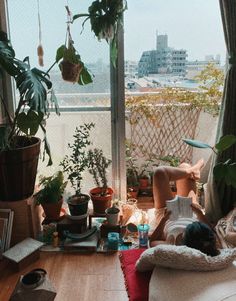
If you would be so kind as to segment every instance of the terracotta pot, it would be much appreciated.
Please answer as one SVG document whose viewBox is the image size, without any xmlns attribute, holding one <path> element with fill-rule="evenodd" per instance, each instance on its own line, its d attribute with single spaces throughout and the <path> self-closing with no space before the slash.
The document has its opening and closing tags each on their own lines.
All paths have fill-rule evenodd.
<svg viewBox="0 0 236 301">
<path fill-rule="evenodd" d="M 82 194 L 78 196 L 75 195 L 69 198 L 68 201 L 67 201 L 70 213 L 73 216 L 77 216 L 84 215 L 87 213 L 88 209 L 88 203 L 90 199 L 89 195 L 83 194 Z"/>
<path fill-rule="evenodd" d="M 41 206 L 42 206 L 47 220 L 59 220 L 60 216 L 60 214 L 63 202 L 63 198 L 61 198 L 60 201 L 59 201 L 55 203 L 42 203 Z"/>
<path fill-rule="evenodd" d="M 129 198 L 133 198 L 136 199 L 138 196 L 139 188 L 135 187 L 129 187 L 128 189 L 127 196 L 128 200 Z"/>
<path fill-rule="evenodd" d="M 78 81 L 79 79 L 80 74 L 83 68 L 83 66 L 79 64 L 74 64 L 67 61 L 62 61 L 60 65 L 61 66 L 62 74 L 62 78 L 66 81 L 72 82 L 74 83 Z"/>
<path fill-rule="evenodd" d="M 139 180 L 140 188 L 147 188 L 149 185 L 149 179 L 147 178 L 140 178 Z"/>
<path fill-rule="evenodd" d="M 17 143 L 19 146 L 19 148 L 0 152 L 0 201 L 16 201 L 25 199 L 33 195 L 34 190 L 35 182 L 37 171 L 38 161 L 40 149 L 40 139 L 35 137 L 30 138 L 23 136 L 19 136 L 17 139 Z"/>
<path fill-rule="evenodd" d="M 95 213 L 104 214 L 105 214 L 105 210 L 110 207 L 111 207 L 111 202 L 113 193 L 113 189 L 109 187 L 107 189 L 107 194 L 103 196 L 102 193 L 102 188 L 98 187 L 94 188 L 95 189 L 90 190 L 90 196 L 93 203 L 93 208 Z"/>
</svg>

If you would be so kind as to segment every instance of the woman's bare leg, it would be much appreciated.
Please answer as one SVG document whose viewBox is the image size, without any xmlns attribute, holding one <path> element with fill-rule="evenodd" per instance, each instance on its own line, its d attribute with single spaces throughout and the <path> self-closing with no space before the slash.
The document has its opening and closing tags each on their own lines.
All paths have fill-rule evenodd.
<svg viewBox="0 0 236 301">
<path fill-rule="evenodd" d="M 185 196 L 189 195 L 189 192 L 194 189 L 195 180 L 200 178 L 200 171 L 204 164 L 204 162 L 201 158 L 194 166 L 183 166 L 183 165 L 179 168 L 172 167 L 166 166 L 159 167 L 155 170 L 153 178 L 153 185 L 154 207 L 157 209 L 164 208 L 166 205 L 166 200 L 172 199 L 173 197 L 170 187 L 169 182 L 172 181 L 177 181 L 178 185 L 177 189 L 177 193 L 180 195 Z M 185 195 L 180 194 L 182 191 Z M 186 181 L 190 179 L 192 181 Z M 182 182 L 182 180 L 186 180 Z M 179 192 L 178 190 L 179 187 Z"/>
<path fill-rule="evenodd" d="M 180 196 L 189 197 L 187 196 L 192 197 L 193 202 L 198 202 L 197 199 L 197 191 L 196 180 L 192 176 L 190 177 L 184 178 L 177 180 L 176 181 L 177 194 Z M 192 168 L 191 167 L 191 165 L 186 163 L 181 163 L 183 164 L 180 164 L 179 168 L 187 170 L 186 169 Z"/>
</svg>

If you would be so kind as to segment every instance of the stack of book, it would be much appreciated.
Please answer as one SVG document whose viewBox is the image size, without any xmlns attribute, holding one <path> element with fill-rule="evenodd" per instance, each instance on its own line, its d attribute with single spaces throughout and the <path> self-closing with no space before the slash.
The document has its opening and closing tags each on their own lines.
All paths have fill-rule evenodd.
<svg viewBox="0 0 236 301">
<path fill-rule="evenodd" d="M 12 229 L 13 221 L 14 213 L 15 212 L 10 209 L 0 209 L 0 258 L 2 257 L 2 253 L 9 249 L 10 248 Z"/>
</svg>

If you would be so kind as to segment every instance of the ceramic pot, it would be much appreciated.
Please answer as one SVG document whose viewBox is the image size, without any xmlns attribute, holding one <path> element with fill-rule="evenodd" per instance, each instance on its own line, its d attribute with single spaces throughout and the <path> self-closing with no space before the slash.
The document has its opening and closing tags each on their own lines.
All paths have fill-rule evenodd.
<svg viewBox="0 0 236 301">
<path fill-rule="evenodd" d="M 74 83 L 78 81 L 79 79 L 80 74 L 83 68 L 84 67 L 80 64 L 74 64 L 67 61 L 62 61 L 60 65 L 61 66 L 62 74 L 62 78 L 66 81 L 72 82 Z"/>
<path fill-rule="evenodd" d="M 40 149 L 40 139 L 35 137 L 29 138 L 24 136 L 16 137 L 16 142 L 19 147 L 15 149 L 0 151 L 0 201 L 16 201 L 25 199 L 31 196 L 34 192 L 35 182 L 37 171 L 38 161 Z"/>
<path fill-rule="evenodd" d="M 111 208 L 107 208 L 105 211 L 108 224 L 113 226 L 118 225 L 119 219 L 119 215 L 120 209 L 116 207 L 109 207 Z"/>
<path fill-rule="evenodd" d="M 67 202 L 68 204 L 69 210 L 71 215 L 74 216 L 84 215 L 87 213 L 88 209 L 88 203 L 90 199 L 89 195 L 83 194 L 82 194 L 78 196 L 75 195 L 69 198 Z"/>
<path fill-rule="evenodd" d="M 147 188 L 149 185 L 149 179 L 147 178 L 140 178 L 139 181 L 140 188 Z"/>
<path fill-rule="evenodd" d="M 42 206 L 47 220 L 59 220 L 60 216 L 60 214 L 63 202 L 63 198 L 61 198 L 60 201 L 59 201 L 55 203 L 42 203 L 41 206 Z"/>
<path fill-rule="evenodd" d="M 104 214 L 105 214 L 105 210 L 110 207 L 111 207 L 111 203 L 113 192 L 112 188 L 108 187 L 106 190 L 107 193 L 104 195 L 102 195 L 103 188 L 97 187 L 91 190 L 90 191 L 90 196 L 93 203 L 93 208 L 95 213 Z"/>
</svg>

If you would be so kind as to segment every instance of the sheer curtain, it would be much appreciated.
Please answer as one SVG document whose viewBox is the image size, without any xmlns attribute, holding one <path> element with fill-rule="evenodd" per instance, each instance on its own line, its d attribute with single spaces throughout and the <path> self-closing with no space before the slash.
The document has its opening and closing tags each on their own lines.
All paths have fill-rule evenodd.
<svg viewBox="0 0 236 301">
<path fill-rule="evenodd" d="M 218 141 L 220 137 L 228 134 L 232 134 L 236 135 L 236 0 L 219 0 L 220 7 L 223 26 L 226 45 L 228 56 L 228 68 L 225 81 L 223 97 L 219 119 L 217 135 L 216 141 Z M 236 201 L 236 189 L 231 186 L 228 186 L 224 184 L 215 183 L 213 179 L 212 170 L 215 164 L 221 161 L 225 161 L 230 158 L 232 161 L 236 161 L 236 146 L 234 146 L 225 151 L 221 155 L 217 155 L 213 158 L 210 173 L 208 184 L 208 194 L 206 204 L 206 214 L 211 221 L 216 221 L 230 211 Z"/>
</svg>

